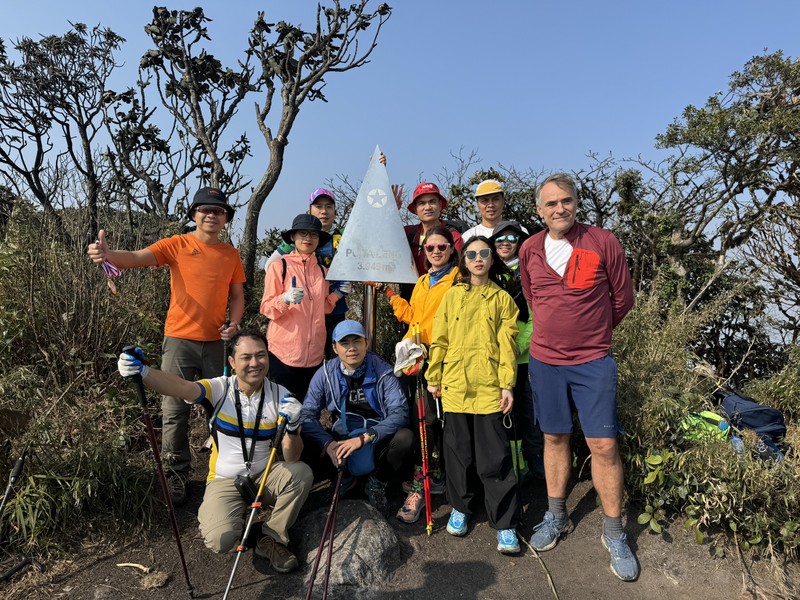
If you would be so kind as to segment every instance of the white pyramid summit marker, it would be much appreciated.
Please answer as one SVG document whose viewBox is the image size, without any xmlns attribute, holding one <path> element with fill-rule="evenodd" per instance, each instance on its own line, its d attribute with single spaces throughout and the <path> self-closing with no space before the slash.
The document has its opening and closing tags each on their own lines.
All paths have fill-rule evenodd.
<svg viewBox="0 0 800 600">
<path fill-rule="evenodd" d="M 389 283 L 416 283 L 418 276 L 403 225 L 395 202 L 386 168 L 379 160 L 381 149 L 377 145 L 347 222 L 335 256 L 329 269 L 327 279 L 334 281 L 373 281 Z"/>
</svg>

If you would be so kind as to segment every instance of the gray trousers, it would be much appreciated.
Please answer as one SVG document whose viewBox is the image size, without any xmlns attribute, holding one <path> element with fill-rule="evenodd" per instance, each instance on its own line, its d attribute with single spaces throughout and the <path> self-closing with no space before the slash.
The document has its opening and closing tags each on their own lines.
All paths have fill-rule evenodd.
<svg viewBox="0 0 800 600">
<path fill-rule="evenodd" d="M 220 340 L 208 342 L 202 342 L 170 337 L 165 337 L 163 341 L 161 370 L 175 374 L 189 381 L 220 376 L 223 372 L 224 362 L 224 342 Z M 162 396 L 162 459 L 165 467 L 171 471 L 188 474 L 191 464 L 191 455 L 189 445 L 189 421 L 191 405 L 179 398 L 171 396 Z"/>
</svg>

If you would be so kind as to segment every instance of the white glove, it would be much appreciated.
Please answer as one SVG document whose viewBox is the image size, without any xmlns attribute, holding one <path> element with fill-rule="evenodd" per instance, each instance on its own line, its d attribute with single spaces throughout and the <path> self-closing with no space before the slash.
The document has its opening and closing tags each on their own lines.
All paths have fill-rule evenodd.
<svg viewBox="0 0 800 600">
<path fill-rule="evenodd" d="M 286 304 L 300 304 L 304 296 L 304 289 L 295 287 L 281 295 L 283 300 Z"/>
<path fill-rule="evenodd" d="M 347 295 L 351 294 L 352 292 L 352 283 L 348 281 L 349 282 L 341 282 L 338 288 L 338 289 L 342 294 Z"/>
<path fill-rule="evenodd" d="M 132 353 L 121 353 L 118 360 L 118 371 L 123 377 L 128 378 L 139 375 L 144 379 L 149 372 L 149 367 L 143 364 L 144 354 L 141 348 L 136 347 Z"/>
<path fill-rule="evenodd" d="M 287 431 L 294 431 L 300 426 L 300 417 L 302 408 L 302 404 L 295 398 L 287 394 L 280 402 L 279 407 L 279 414 L 287 419 Z"/>
</svg>

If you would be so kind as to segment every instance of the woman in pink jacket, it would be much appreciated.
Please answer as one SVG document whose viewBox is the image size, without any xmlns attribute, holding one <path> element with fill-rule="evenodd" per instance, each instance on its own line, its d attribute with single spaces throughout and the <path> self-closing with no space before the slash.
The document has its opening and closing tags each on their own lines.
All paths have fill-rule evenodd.
<svg viewBox="0 0 800 600">
<path fill-rule="evenodd" d="M 312 377 L 323 361 L 325 340 L 325 315 L 331 312 L 337 302 L 347 290 L 329 292 L 329 283 L 325 280 L 326 270 L 318 262 L 315 255 L 316 248 L 330 240 L 330 234 L 324 231 L 318 218 L 309 214 L 300 214 L 293 220 L 292 227 L 281 234 L 284 241 L 295 244 L 295 250 L 270 264 L 265 275 L 265 287 L 259 311 L 270 319 L 267 336 L 269 348 L 269 378 L 290 390 L 302 401 L 306 393 Z"/>
</svg>

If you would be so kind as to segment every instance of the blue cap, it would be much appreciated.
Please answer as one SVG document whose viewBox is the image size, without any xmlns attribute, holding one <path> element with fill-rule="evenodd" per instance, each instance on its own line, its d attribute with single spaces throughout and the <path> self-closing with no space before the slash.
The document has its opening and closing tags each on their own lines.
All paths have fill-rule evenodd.
<svg viewBox="0 0 800 600">
<path fill-rule="evenodd" d="M 333 342 L 338 342 L 349 335 L 355 335 L 364 338 L 366 338 L 365 330 L 362 324 L 354 320 L 344 320 L 335 327 L 332 334 L 332 338 Z"/>
</svg>

